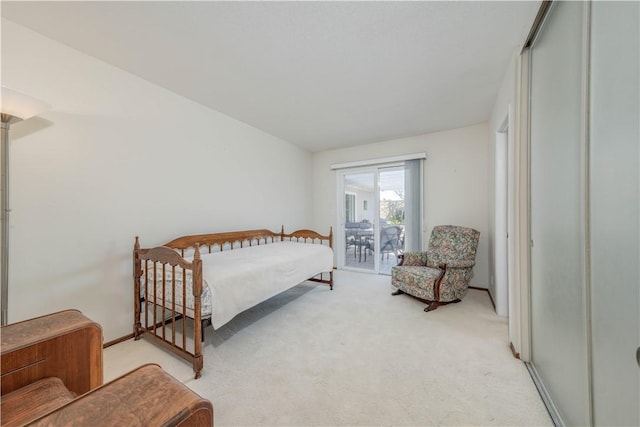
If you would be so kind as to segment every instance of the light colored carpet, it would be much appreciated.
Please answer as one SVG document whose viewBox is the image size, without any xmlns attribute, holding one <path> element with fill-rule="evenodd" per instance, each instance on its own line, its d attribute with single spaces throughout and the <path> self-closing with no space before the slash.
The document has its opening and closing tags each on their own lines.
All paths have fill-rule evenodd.
<svg viewBox="0 0 640 427">
<path fill-rule="evenodd" d="M 144 363 L 155 362 L 195 391 L 214 402 L 215 426 L 346 426 L 509 425 L 546 426 L 552 423 L 523 363 L 513 358 L 508 347 L 506 319 L 495 315 L 486 291 L 471 290 L 461 303 L 441 307 L 430 313 L 423 312 L 424 304 L 407 296 L 391 296 L 390 277 L 338 271 L 333 292 L 324 286 L 306 282 L 243 313 L 217 331 L 206 328 L 203 378 L 194 381 L 190 365 L 145 341 L 127 341 L 104 350 L 106 382 Z"/>
</svg>

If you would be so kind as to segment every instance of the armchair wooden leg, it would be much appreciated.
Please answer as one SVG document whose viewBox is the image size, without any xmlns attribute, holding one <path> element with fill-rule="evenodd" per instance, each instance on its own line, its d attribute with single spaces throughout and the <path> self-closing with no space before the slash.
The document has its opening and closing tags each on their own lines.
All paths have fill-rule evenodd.
<svg viewBox="0 0 640 427">
<path fill-rule="evenodd" d="M 455 303 L 457 303 L 461 301 L 460 299 L 457 299 L 452 301 L 446 302 L 434 301 L 428 302 L 428 303 L 427 307 L 423 310 L 426 312 L 432 311 L 436 309 L 440 306 Z"/>
<path fill-rule="evenodd" d="M 425 312 L 429 312 L 437 309 L 437 308 L 440 304 L 440 302 L 436 301 L 431 301 L 424 310 Z"/>
<path fill-rule="evenodd" d="M 404 293 L 402 290 L 398 289 L 390 294 L 393 296 L 405 294 Z"/>
</svg>

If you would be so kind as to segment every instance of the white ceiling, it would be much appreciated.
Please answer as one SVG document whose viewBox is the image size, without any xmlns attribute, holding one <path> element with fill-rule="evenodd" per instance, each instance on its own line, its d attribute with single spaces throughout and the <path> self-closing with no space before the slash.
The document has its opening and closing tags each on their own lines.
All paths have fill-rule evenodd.
<svg viewBox="0 0 640 427">
<path fill-rule="evenodd" d="M 317 151 L 415 135 L 481 123 L 488 119 L 510 58 L 517 46 L 523 43 L 539 7 L 539 1 L 489 2 L 183 2 L 146 1 L 140 2 L 20 2 L 2 1 L 2 15 L 6 18 L 186 97 L 312 151 Z"/>
</svg>

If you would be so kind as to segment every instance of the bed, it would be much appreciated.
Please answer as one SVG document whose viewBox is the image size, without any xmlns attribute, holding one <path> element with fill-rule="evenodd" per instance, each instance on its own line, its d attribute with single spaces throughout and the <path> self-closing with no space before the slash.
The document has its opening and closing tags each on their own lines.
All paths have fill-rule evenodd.
<svg viewBox="0 0 640 427">
<path fill-rule="evenodd" d="M 306 280 L 322 283 L 333 289 L 333 234 L 331 229 L 327 236 L 311 230 L 300 230 L 287 234 L 282 227 L 280 234 L 266 229 L 185 236 L 173 240 L 161 246 L 141 249 L 139 237 L 135 238 L 133 257 L 134 293 L 134 339 L 147 338 L 192 363 L 196 379 L 200 377 L 203 365 L 202 346 L 205 328 L 210 325 L 217 330 L 240 313 Z"/>
</svg>

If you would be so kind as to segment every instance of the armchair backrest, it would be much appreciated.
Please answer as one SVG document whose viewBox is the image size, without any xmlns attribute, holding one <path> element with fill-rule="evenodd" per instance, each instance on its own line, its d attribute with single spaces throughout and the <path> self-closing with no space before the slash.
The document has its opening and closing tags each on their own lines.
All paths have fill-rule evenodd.
<svg viewBox="0 0 640 427">
<path fill-rule="evenodd" d="M 463 227 L 447 225 L 437 226 L 433 228 L 427 252 L 427 266 L 436 268 L 443 263 L 450 263 L 456 261 L 474 261 L 478 244 L 480 232 L 474 229 Z"/>
</svg>

